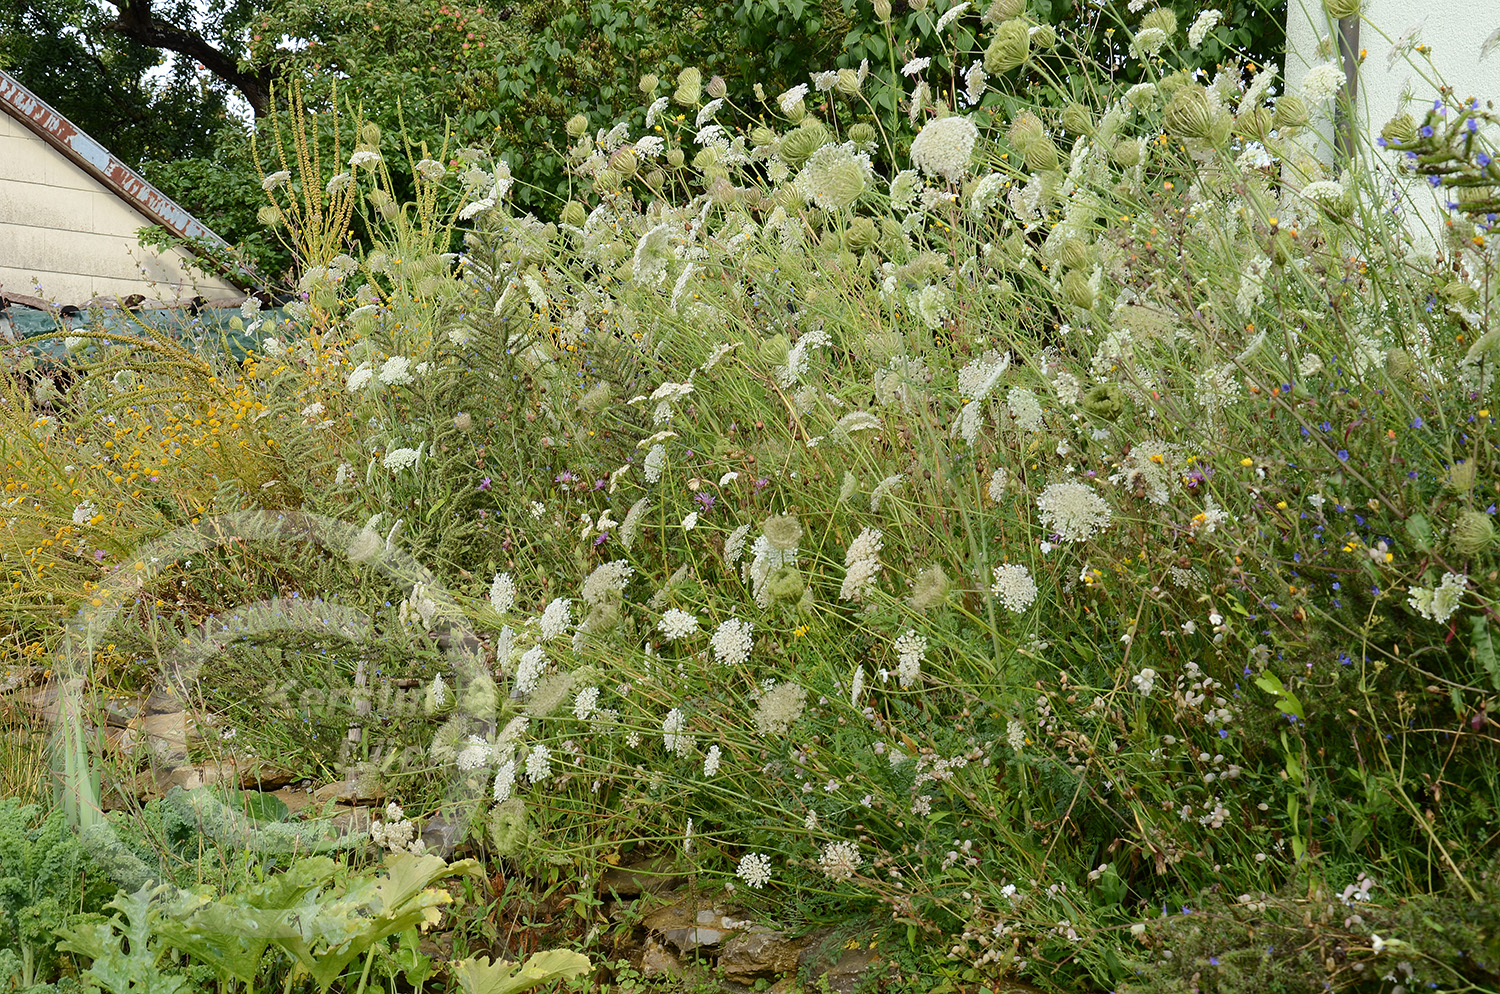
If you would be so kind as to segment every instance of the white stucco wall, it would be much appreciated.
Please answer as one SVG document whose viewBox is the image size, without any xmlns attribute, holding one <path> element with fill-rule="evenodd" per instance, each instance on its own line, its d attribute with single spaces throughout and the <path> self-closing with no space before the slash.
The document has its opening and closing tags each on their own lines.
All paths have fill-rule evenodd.
<svg viewBox="0 0 1500 994">
<path fill-rule="evenodd" d="M 6 113 L 0 112 L 0 291 L 43 298 L 58 304 L 81 305 L 96 297 L 115 298 L 137 294 L 170 303 L 200 295 L 210 299 L 243 295 L 226 281 L 189 273 L 183 263 L 188 254 L 178 249 L 166 254 L 138 245 L 135 232 L 151 223 L 99 182 Z"/>
<path fill-rule="evenodd" d="M 1368 53 L 1360 68 L 1355 110 L 1362 155 L 1369 156 L 1409 194 L 1416 209 L 1407 221 L 1414 234 L 1428 238 L 1447 215 L 1430 189 L 1394 173 L 1395 156 L 1373 145 L 1383 126 L 1405 108 L 1418 122 L 1438 96 L 1439 85 L 1451 85 L 1456 99 L 1478 98 L 1482 105 L 1491 99 L 1500 104 L 1500 47 L 1480 61 L 1481 43 L 1500 26 L 1500 0 L 1364 0 L 1358 45 Z M 1285 73 L 1288 92 L 1297 93 L 1309 67 L 1337 59 L 1336 28 L 1317 1 L 1289 0 Z M 1414 52 L 1407 58 L 1389 59 L 1395 42 L 1416 24 L 1421 26 L 1413 38 L 1429 48 L 1425 53 Z M 1331 124 L 1323 121 L 1314 154 L 1324 163 L 1333 163 Z"/>
</svg>

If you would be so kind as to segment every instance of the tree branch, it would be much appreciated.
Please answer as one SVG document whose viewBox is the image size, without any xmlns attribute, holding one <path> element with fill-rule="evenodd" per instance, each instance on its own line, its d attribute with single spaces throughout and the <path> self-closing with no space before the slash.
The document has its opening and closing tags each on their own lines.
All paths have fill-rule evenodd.
<svg viewBox="0 0 1500 994">
<path fill-rule="evenodd" d="M 108 0 L 119 12 L 110 28 L 145 46 L 169 51 L 194 59 L 215 76 L 238 89 L 249 103 L 257 116 L 263 115 L 270 107 L 270 75 L 264 72 L 242 72 L 235 58 L 216 48 L 196 32 L 178 27 L 157 18 L 152 9 L 152 0 Z"/>
</svg>

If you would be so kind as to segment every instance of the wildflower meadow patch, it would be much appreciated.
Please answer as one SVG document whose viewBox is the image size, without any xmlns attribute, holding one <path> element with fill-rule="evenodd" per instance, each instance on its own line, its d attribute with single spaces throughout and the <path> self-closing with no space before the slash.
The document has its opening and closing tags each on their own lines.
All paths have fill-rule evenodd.
<svg viewBox="0 0 1500 994">
<path fill-rule="evenodd" d="M 184 894 L 209 875 L 141 779 L 167 764 L 262 763 L 346 789 L 364 822 L 247 814 L 221 857 L 223 892 L 252 877 L 305 872 L 361 898 L 360 860 L 426 894 L 433 880 L 566 882 L 581 926 L 554 943 L 605 956 L 612 928 L 594 888 L 622 866 L 688 879 L 733 917 L 786 930 L 836 924 L 880 951 L 870 989 L 992 990 L 1008 976 L 1060 991 L 1483 989 L 1499 976 L 1495 478 L 1495 112 L 1455 91 L 1403 115 L 1336 168 L 1311 154 L 1314 134 L 1339 122 L 1344 75 L 1333 61 L 1287 93 L 1277 69 L 1236 58 L 1217 10 L 1187 20 L 1140 0 L 1063 27 L 1020 1 L 877 6 L 891 66 L 829 68 L 779 93 L 684 68 L 641 79 L 641 108 L 622 119 L 557 122 L 572 193 L 545 217 L 511 207 L 526 167 L 489 149 L 433 147 L 347 122 L 335 162 L 306 126 L 263 154 L 264 217 L 300 259 L 297 299 L 272 315 L 247 302 L 238 328 L 260 344 L 241 362 L 150 335 L 76 331 L 76 381 L 66 411 L 5 381 L 5 638 L 12 654 L 67 674 L 65 786 L 94 847 L 180 903 L 151 910 L 192 928 Z M 88 709 L 166 686 L 196 722 L 170 762 L 155 731 L 111 739 Z M 390 899 L 364 935 L 413 970 L 439 901 Z M 1434 187 L 1453 200 L 1440 230 L 1412 231 L 1403 204 Z M 339 964 L 305 967 L 321 987 L 366 983 Z M 411 158 L 414 190 L 396 190 L 386 159 Z M 468 958 L 451 983 L 485 990 Z M 281 962 L 316 960 L 287 937 Z"/>
</svg>

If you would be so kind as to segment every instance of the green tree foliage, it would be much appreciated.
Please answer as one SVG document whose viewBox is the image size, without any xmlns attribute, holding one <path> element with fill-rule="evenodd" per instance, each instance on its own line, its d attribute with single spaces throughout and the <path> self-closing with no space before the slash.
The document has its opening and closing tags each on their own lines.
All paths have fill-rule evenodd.
<svg viewBox="0 0 1500 994">
<path fill-rule="evenodd" d="M 21 0 L 0 6 L 0 65 L 125 161 L 166 160 L 211 154 L 218 142 L 216 132 L 225 121 L 229 86 L 190 58 L 176 58 L 164 67 L 163 51 L 120 29 L 117 8 L 92 0 Z M 172 0 L 173 16 L 191 16 L 194 5 L 188 0 Z M 227 11 L 219 17 L 225 33 L 234 32 L 234 22 Z"/>
</svg>

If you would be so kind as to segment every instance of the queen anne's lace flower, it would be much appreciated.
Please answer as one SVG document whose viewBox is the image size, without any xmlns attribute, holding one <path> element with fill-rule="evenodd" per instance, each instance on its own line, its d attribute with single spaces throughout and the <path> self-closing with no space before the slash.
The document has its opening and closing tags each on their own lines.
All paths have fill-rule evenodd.
<svg viewBox="0 0 1500 994">
<path fill-rule="evenodd" d="M 991 500 L 997 503 L 1001 502 L 1006 490 L 1008 482 L 1008 475 L 1005 468 L 1001 467 L 994 470 L 988 481 L 986 491 Z"/>
<path fill-rule="evenodd" d="M 1301 90 L 1303 98 L 1310 104 L 1316 105 L 1335 98 L 1343 89 L 1346 82 L 1343 68 L 1336 63 L 1330 62 L 1311 67 L 1302 81 Z"/>
<path fill-rule="evenodd" d="M 516 582 L 510 579 L 510 573 L 495 573 L 495 579 L 489 586 L 489 606 L 494 608 L 496 615 L 503 615 L 516 605 Z"/>
<path fill-rule="evenodd" d="M 586 604 L 597 605 L 606 601 L 613 592 L 622 591 L 635 569 L 625 560 L 615 560 L 596 567 L 582 585 L 581 596 Z"/>
<path fill-rule="evenodd" d="M 949 293 L 946 287 L 936 284 L 930 284 L 921 288 L 914 296 L 914 308 L 924 324 L 930 329 L 935 331 L 941 329 L 948 314 Z"/>
<path fill-rule="evenodd" d="M 913 629 L 904 633 L 895 640 L 893 647 L 898 657 L 898 677 L 900 685 L 904 688 L 914 686 L 920 678 L 920 668 L 927 650 L 927 640 Z"/>
<path fill-rule="evenodd" d="M 1043 411 L 1036 397 L 1030 390 L 1013 386 L 1007 394 L 1007 409 L 1019 430 L 1026 433 L 1032 433 L 1040 431 L 1042 427 Z"/>
<path fill-rule="evenodd" d="M 802 103 L 809 90 L 809 84 L 799 84 L 779 95 L 777 99 L 778 105 L 782 113 L 788 115 L 792 114 L 798 105 Z"/>
<path fill-rule="evenodd" d="M 1038 592 L 1035 582 L 1026 566 L 1019 564 L 1005 564 L 993 568 L 994 582 L 990 589 L 1007 609 L 1015 613 L 1023 612 L 1035 602 Z"/>
<path fill-rule="evenodd" d="M 741 859 L 736 872 L 738 877 L 753 889 L 760 889 L 771 880 L 771 866 L 769 857 L 763 853 L 746 853 Z"/>
<path fill-rule="evenodd" d="M 492 754 L 491 746 L 479 735 L 469 735 L 466 740 L 464 746 L 458 753 L 456 759 L 456 765 L 460 771 L 471 771 L 488 765 Z"/>
<path fill-rule="evenodd" d="M 1435 590 L 1421 587 L 1409 587 L 1408 605 L 1425 618 L 1441 623 L 1446 623 L 1456 611 L 1467 587 L 1467 575 L 1448 572 L 1443 574 L 1440 584 Z"/>
<path fill-rule="evenodd" d="M 693 750 L 693 735 L 686 730 L 686 716 L 680 708 L 672 708 L 662 722 L 663 743 L 668 752 L 682 758 L 689 756 Z"/>
<path fill-rule="evenodd" d="M 420 448 L 401 447 L 391 450 L 383 459 L 383 466 L 393 471 L 399 471 L 415 465 L 420 457 Z"/>
<path fill-rule="evenodd" d="M 1210 31 L 1220 22 L 1222 15 L 1220 11 L 1215 9 L 1210 9 L 1199 14 L 1189 29 L 1188 38 L 1190 48 L 1197 49 L 1205 39 Z"/>
<path fill-rule="evenodd" d="M 659 482 L 665 463 L 666 449 L 661 443 L 652 445 L 642 463 L 643 474 L 647 482 L 653 484 Z"/>
<path fill-rule="evenodd" d="M 410 384 L 412 380 L 410 369 L 411 363 L 409 358 L 397 355 L 390 358 L 383 364 L 378 376 L 382 383 L 393 386 Z"/>
<path fill-rule="evenodd" d="M 1161 28 L 1155 27 L 1148 27 L 1137 33 L 1130 46 L 1130 53 L 1133 58 L 1142 59 L 1148 58 L 1157 54 L 1169 38 Z"/>
<path fill-rule="evenodd" d="M 551 774 L 550 758 L 552 753 L 549 748 L 542 744 L 536 744 L 529 753 L 526 762 L 526 775 L 532 784 L 540 784 L 549 778 Z"/>
<path fill-rule="evenodd" d="M 710 645 L 715 657 L 720 664 L 728 666 L 740 665 L 746 661 L 753 647 L 752 624 L 736 618 L 729 618 L 718 626 L 710 641 Z"/>
<path fill-rule="evenodd" d="M 547 664 L 543 649 L 539 646 L 534 646 L 521 655 L 517 668 L 514 687 L 517 693 L 523 696 L 530 694 L 535 688 Z"/>
<path fill-rule="evenodd" d="M 979 401 L 984 399 L 992 392 L 1002 376 L 1010 366 L 1011 358 L 1008 352 L 1002 353 L 995 350 L 990 350 L 966 364 L 958 373 L 958 385 L 960 396 L 967 401 Z"/>
<path fill-rule="evenodd" d="M 570 600 L 563 598 L 556 598 L 547 605 L 539 621 L 542 641 L 551 640 L 563 634 L 572 622 Z"/>
<path fill-rule="evenodd" d="M 801 715 L 805 706 L 807 691 L 798 684 L 788 681 L 779 683 L 761 696 L 754 717 L 756 728 L 762 736 L 784 736 Z"/>
<path fill-rule="evenodd" d="M 955 183 L 962 179 L 969 167 L 979 130 L 969 117 L 951 116 L 930 121 L 914 139 L 911 146 L 911 160 L 923 173 Z"/>
<path fill-rule="evenodd" d="M 819 866 L 825 876 L 834 881 L 844 881 L 852 878 L 863 860 L 856 843 L 848 841 L 836 841 L 827 844 L 819 858 Z"/>
<path fill-rule="evenodd" d="M 347 389 L 351 392 L 357 392 L 369 384 L 375 375 L 371 363 L 365 362 L 355 369 L 349 376 L 346 383 Z"/>
<path fill-rule="evenodd" d="M 1107 503 L 1085 484 L 1072 482 L 1049 485 L 1038 498 L 1037 503 L 1045 527 L 1066 541 L 1081 542 L 1108 527 L 1111 517 L 1111 511 Z"/>
<path fill-rule="evenodd" d="M 582 721 L 587 721 L 597 713 L 600 694 L 599 688 L 595 686 L 590 686 L 582 689 L 575 696 L 573 710 L 575 717 Z"/>
<path fill-rule="evenodd" d="M 674 641 L 688 637 L 697 632 L 699 625 L 698 617 L 679 609 L 674 608 L 666 611 L 660 620 L 657 627 L 666 641 Z"/>
<path fill-rule="evenodd" d="M 803 195 L 825 210 L 843 210 L 849 208 L 869 186 L 871 171 L 868 155 L 857 152 L 851 143 L 824 145 L 813 152 L 798 174 L 797 185 Z"/>
<path fill-rule="evenodd" d="M 514 787 L 517 771 L 516 762 L 512 759 L 502 764 L 497 771 L 492 790 L 494 800 L 498 803 L 503 803 L 510 798 Z"/>
<path fill-rule="evenodd" d="M 878 513 L 884 497 L 905 481 L 905 475 L 897 474 L 882 479 L 872 490 L 870 496 L 870 509 L 872 513 Z"/>
</svg>

